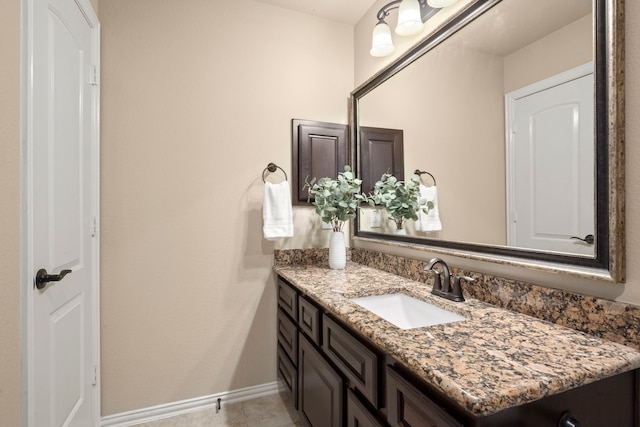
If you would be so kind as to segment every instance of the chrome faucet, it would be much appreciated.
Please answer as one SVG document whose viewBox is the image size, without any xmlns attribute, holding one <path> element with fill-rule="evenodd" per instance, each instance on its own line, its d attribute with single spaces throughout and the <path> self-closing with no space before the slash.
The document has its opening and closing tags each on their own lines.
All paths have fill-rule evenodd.
<svg viewBox="0 0 640 427">
<path fill-rule="evenodd" d="M 424 270 L 434 275 L 434 283 L 432 289 L 432 294 L 437 295 L 450 300 L 458 302 L 464 301 L 461 283 L 463 281 L 469 283 L 476 281 L 472 278 L 467 276 L 456 276 L 452 286 L 451 281 L 451 276 L 449 268 L 445 261 L 439 258 L 433 258 L 425 268 Z M 442 271 L 440 272 L 434 268 L 439 264 Z"/>
</svg>

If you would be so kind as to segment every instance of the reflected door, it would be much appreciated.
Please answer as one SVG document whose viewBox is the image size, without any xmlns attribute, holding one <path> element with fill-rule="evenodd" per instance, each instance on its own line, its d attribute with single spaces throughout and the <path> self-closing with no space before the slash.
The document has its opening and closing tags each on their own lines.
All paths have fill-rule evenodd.
<svg viewBox="0 0 640 427">
<path fill-rule="evenodd" d="M 593 73 L 574 77 L 592 66 L 587 66 L 534 85 L 528 93 L 526 88 L 507 101 L 508 107 L 507 129 L 508 149 L 508 242 L 510 246 L 590 256 L 594 256 L 594 245 L 575 238 L 595 234 L 594 203 L 594 185 L 593 78 Z"/>
</svg>

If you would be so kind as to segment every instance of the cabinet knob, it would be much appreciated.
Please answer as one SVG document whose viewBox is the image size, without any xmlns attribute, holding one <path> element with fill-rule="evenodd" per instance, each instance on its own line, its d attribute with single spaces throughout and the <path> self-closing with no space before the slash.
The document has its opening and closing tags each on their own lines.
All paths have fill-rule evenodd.
<svg viewBox="0 0 640 427">
<path fill-rule="evenodd" d="M 558 423 L 558 427 L 580 427 L 580 422 L 575 418 L 572 413 L 568 411 L 563 414 Z"/>
</svg>

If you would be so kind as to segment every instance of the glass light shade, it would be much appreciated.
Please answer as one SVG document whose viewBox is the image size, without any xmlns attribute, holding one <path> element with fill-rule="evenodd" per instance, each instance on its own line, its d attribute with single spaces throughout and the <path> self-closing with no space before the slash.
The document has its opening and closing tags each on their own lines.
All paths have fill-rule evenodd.
<svg viewBox="0 0 640 427">
<path fill-rule="evenodd" d="M 398 17 L 398 22 L 395 30 L 396 34 L 404 36 L 415 34 L 421 31 L 424 25 L 421 18 L 420 6 L 418 0 L 402 0 L 399 6 Z"/>
<path fill-rule="evenodd" d="M 455 3 L 456 3 L 457 0 L 427 0 L 427 4 L 431 7 L 434 8 L 443 8 L 451 5 Z"/>
<path fill-rule="evenodd" d="M 383 22 L 379 22 L 374 28 L 372 38 L 372 47 L 370 51 L 370 54 L 375 57 L 382 57 L 391 54 L 395 48 L 392 41 L 391 32 L 389 26 Z"/>
</svg>

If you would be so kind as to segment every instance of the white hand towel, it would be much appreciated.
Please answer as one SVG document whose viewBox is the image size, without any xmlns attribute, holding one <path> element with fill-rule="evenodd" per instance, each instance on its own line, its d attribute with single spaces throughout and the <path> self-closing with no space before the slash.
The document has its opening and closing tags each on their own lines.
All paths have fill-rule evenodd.
<svg viewBox="0 0 640 427">
<path fill-rule="evenodd" d="M 433 203 L 433 208 L 429 209 L 428 213 L 426 213 L 420 209 L 418 212 L 418 220 L 415 224 L 415 228 L 416 230 L 425 232 L 442 230 L 442 226 L 439 215 L 437 196 L 437 190 L 436 186 L 427 187 L 423 185 L 420 185 L 420 197 L 419 201 L 420 205 L 425 207 L 429 201 Z"/>
<path fill-rule="evenodd" d="M 278 184 L 273 184 L 269 182 L 265 182 L 263 208 L 263 230 L 264 238 L 268 240 L 277 240 L 281 238 L 293 236 L 293 226 L 292 209 L 290 191 L 288 181 L 284 181 Z"/>
</svg>

